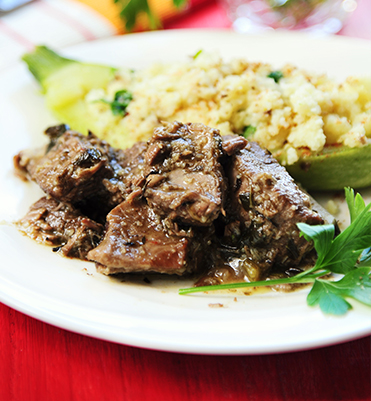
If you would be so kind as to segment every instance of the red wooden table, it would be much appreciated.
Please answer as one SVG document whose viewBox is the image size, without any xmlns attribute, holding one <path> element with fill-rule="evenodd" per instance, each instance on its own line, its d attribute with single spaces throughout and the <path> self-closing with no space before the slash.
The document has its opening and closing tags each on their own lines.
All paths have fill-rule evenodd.
<svg viewBox="0 0 371 401">
<path fill-rule="evenodd" d="M 189 355 L 146 350 L 112 343 L 88 337 L 57 328 L 31 318 L 0 303 L 0 401 L 87 400 L 133 400 L 174 401 L 181 400 L 214 401 L 264 400 L 268 401 L 281 400 L 299 401 L 308 400 L 371 400 L 371 336 L 343 344 L 307 351 L 284 354 L 253 356 L 211 356 Z M 222 8 L 215 3 L 210 3 L 166 24 L 165 28 L 202 27 L 228 28 L 230 24 Z M 358 8 L 341 34 L 371 39 L 371 0 L 361 0 Z"/>
<path fill-rule="evenodd" d="M 160 401 L 195 400 L 199 401 L 282 400 L 298 401 L 311 400 L 343 400 L 354 401 L 371 399 L 370 366 L 371 341 L 369 337 L 344 344 L 310 351 L 276 355 L 250 356 L 210 356 L 188 355 L 147 350 L 120 345 L 87 337 L 56 328 L 28 317 L 1 304 L 0 309 L 0 401 L 22 400 L 26 401 L 57 400 L 72 401 L 119 400 L 132 401 L 145 400 Z"/>
</svg>

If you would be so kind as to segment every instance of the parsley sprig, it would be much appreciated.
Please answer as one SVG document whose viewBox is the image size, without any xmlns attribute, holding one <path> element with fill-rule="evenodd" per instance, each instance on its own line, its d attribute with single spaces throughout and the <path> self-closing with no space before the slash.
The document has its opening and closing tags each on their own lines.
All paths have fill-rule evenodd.
<svg viewBox="0 0 371 401">
<path fill-rule="evenodd" d="M 148 18 L 149 24 L 150 29 L 156 29 L 161 27 L 161 23 L 158 17 L 152 10 L 147 0 L 112 0 L 121 8 L 120 15 L 121 19 L 125 22 L 125 27 L 128 31 L 132 31 L 136 25 L 137 17 L 141 14 L 146 14 Z M 182 7 L 186 2 L 188 0 L 173 0 L 173 4 L 178 8 Z"/>
<path fill-rule="evenodd" d="M 335 228 L 333 224 L 311 226 L 303 223 L 297 224 L 302 236 L 308 241 L 313 241 L 317 256 L 316 264 L 311 268 L 293 277 L 272 280 L 226 284 L 188 288 L 178 290 L 181 295 L 200 292 L 251 287 L 270 286 L 282 284 L 314 283 L 307 297 L 307 304 L 311 306 L 318 305 L 325 314 L 343 315 L 353 307 L 346 299 L 351 298 L 371 307 L 371 203 L 366 206 L 364 201 L 360 194 L 355 195 L 353 189 L 345 188 L 345 194 L 350 214 L 351 224 L 341 233 L 335 237 Z M 328 279 L 324 278 L 333 273 L 343 276 L 338 281 L 333 280 L 333 275 Z"/>
</svg>

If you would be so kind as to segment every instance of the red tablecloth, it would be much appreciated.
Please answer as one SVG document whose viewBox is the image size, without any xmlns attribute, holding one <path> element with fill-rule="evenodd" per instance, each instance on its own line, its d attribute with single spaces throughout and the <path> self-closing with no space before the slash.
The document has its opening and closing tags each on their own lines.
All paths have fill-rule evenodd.
<svg viewBox="0 0 371 401">
<path fill-rule="evenodd" d="M 201 401 L 278 400 L 301 401 L 306 400 L 371 400 L 371 336 L 343 344 L 309 351 L 286 354 L 255 356 L 202 356 L 152 351 L 115 344 L 72 333 L 35 320 L 0 303 L 0 401 L 87 400 L 91 401 L 144 400 L 162 401 L 193 400 Z M 203 27 L 229 28 L 230 24 L 222 8 L 215 3 L 211 3 L 167 23 L 164 28 Z M 341 34 L 364 38 L 371 38 L 371 0 L 361 0 L 358 8 Z"/>
<path fill-rule="evenodd" d="M 160 401 L 218 401 L 265 400 L 269 401 L 284 400 L 294 401 L 317 400 L 339 400 L 354 401 L 371 399 L 370 368 L 370 337 L 340 345 L 309 351 L 277 355 L 251 356 L 202 356 L 152 351 L 115 344 L 90 338 L 53 327 L 28 317 L 2 305 L 0 309 L 0 401 L 55 401 L 96 401 L 137 401 L 141 400 Z"/>
</svg>

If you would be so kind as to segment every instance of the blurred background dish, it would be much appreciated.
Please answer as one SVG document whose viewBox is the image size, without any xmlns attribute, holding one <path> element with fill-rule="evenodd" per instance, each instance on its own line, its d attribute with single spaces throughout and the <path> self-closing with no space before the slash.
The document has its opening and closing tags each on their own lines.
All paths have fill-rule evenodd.
<svg viewBox="0 0 371 401">
<path fill-rule="evenodd" d="M 234 29 L 239 32 L 255 32 L 259 30 L 274 29 L 297 29 L 326 34 L 331 34 L 339 32 L 342 28 L 343 24 L 357 7 L 357 0 L 220 0 L 225 9 Z"/>
<path fill-rule="evenodd" d="M 371 1 L 364 0 L 288 0 L 283 4 L 283 0 L 187 0 L 179 8 L 175 6 L 173 0 L 148 0 L 149 6 L 162 29 L 214 28 L 231 29 L 246 33 L 256 33 L 262 30 L 285 29 L 302 29 L 318 35 L 328 35 L 336 32 L 341 35 L 369 39 L 371 38 L 371 25 L 369 21 L 371 10 Z M 0 13 L 0 71 L 9 68 L 20 59 L 24 53 L 32 51 L 35 45 L 42 44 L 57 49 L 79 43 L 126 33 L 126 21 L 121 17 L 124 1 L 104 0 L 36 0 L 28 1 L 26 5 L 18 7 L 7 13 Z M 139 12 L 133 31 L 149 30 L 149 22 L 145 13 Z M 5 0 L 0 0 L 0 7 L 11 9 L 10 4 Z M 294 10 L 296 18 L 302 17 L 301 22 L 293 22 Z M 136 10 L 141 1 L 133 0 Z M 306 4 L 298 12 L 298 4 Z M 265 20 L 265 14 L 271 15 L 270 20 Z"/>
</svg>

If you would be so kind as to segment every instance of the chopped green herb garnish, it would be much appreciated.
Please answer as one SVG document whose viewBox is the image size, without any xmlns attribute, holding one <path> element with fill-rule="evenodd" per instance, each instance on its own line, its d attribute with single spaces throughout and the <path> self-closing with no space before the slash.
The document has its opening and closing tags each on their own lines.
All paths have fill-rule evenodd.
<svg viewBox="0 0 371 401">
<path fill-rule="evenodd" d="M 133 98 L 132 94 L 128 91 L 124 89 L 119 91 L 115 93 L 113 101 L 101 100 L 104 102 L 110 105 L 112 112 L 115 116 L 124 116 L 127 114 L 126 109 Z"/>
<path fill-rule="evenodd" d="M 202 50 L 198 50 L 200 51 L 197 51 L 193 57 L 193 59 L 196 59 L 202 52 Z"/>
<path fill-rule="evenodd" d="M 257 128 L 255 126 L 249 125 L 245 127 L 242 135 L 243 136 L 247 139 L 250 137 L 256 132 Z"/>
<path fill-rule="evenodd" d="M 283 74 L 281 71 L 277 70 L 278 71 L 273 71 L 268 74 L 267 77 L 274 79 L 274 80 L 277 84 L 281 78 L 283 78 L 284 75 Z"/>
<path fill-rule="evenodd" d="M 351 218 L 351 224 L 340 234 L 334 238 L 335 230 L 334 225 L 319 225 L 313 226 L 302 223 L 297 224 L 303 236 L 309 241 L 313 241 L 317 256 L 317 261 L 313 267 L 293 277 L 263 281 L 227 284 L 189 288 L 178 290 L 181 295 L 197 292 L 251 287 L 268 286 L 283 284 L 314 283 L 307 298 L 308 305 L 312 306 L 319 305 L 323 313 L 341 315 L 347 312 L 352 307 L 346 299 L 353 298 L 366 305 L 371 306 L 371 203 L 366 206 L 360 194 L 354 195 L 353 189 L 345 188 L 345 194 Z M 322 278 L 332 273 L 341 274 L 342 278 L 336 281 L 329 280 Z"/>
</svg>

